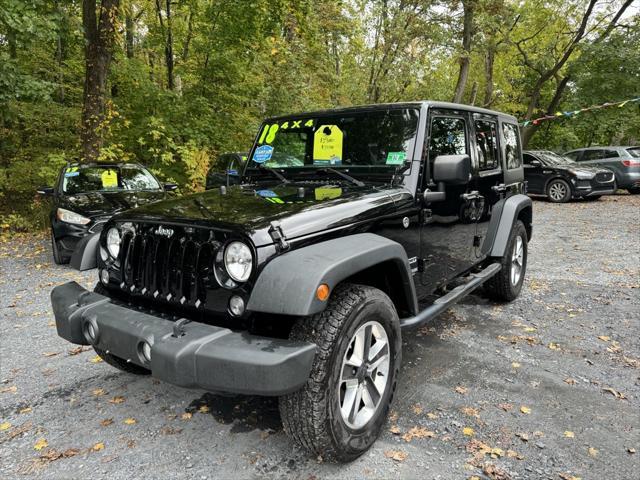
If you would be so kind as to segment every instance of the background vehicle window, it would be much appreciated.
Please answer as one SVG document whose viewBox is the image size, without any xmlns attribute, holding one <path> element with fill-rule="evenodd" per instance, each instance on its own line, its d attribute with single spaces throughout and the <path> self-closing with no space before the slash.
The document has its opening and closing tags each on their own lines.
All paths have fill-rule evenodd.
<svg viewBox="0 0 640 480">
<path fill-rule="evenodd" d="M 567 157 L 576 162 L 580 154 L 580 152 L 567 152 L 569 153 L 565 153 L 563 156 Z"/>
<path fill-rule="evenodd" d="M 619 157 L 618 151 L 613 150 L 596 149 L 598 150 L 587 150 L 584 152 L 583 161 L 596 160 L 608 158 L 615 158 Z"/>
<path fill-rule="evenodd" d="M 439 155 L 457 155 L 468 154 L 466 137 L 465 124 L 464 120 L 459 118 L 453 118 L 437 117 L 432 120 L 431 129 L 431 135 L 429 149 L 429 158 L 431 163 Z"/>
<path fill-rule="evenodd" d="M 640 147 L 635 147 L 633 148 L 629 148 L 626 150 L 628 154 L 635 158 L 640 158 Z"/>
<path fill-rule="evenodd" d="M 505 156 L 507 169 L 513 169 L 521 167 L 521 154 L 519 134 L 517 127 L 515 125 L 504 123 L 502 127 L 505 144 Z"/>
<path fill-rule="evenodd" d="M 535 161 L 535 157 L 532 156 L 532 155 L 524 153 L 523 156 L 523 163 L 526 165 L 532 164 L 531 163 L 534 159 Z"/>
<path fill-rule="evenodd" d="M 490 170 L 498 168 L 498 155 L 497 132 L 497 126 L 495 122 L 480 120 L 475 120 L 475 126 L 476 142 L 477 148 L 479 167 L 480 170 Z"/>
</svg>

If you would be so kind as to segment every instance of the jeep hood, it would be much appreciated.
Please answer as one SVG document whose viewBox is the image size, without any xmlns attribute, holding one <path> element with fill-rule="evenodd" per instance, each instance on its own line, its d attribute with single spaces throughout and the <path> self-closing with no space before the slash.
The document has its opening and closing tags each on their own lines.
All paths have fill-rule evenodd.
<svg viewBox="0 0 640 480">
<path fill-rule="evenodd" d="M 340 186 L 320 182 L 306 185 L 279 185 L 269 184 L 233 186 L 227 189 L 227 193 L 223 194 L 217 189 L 151 204 L 122 213 L 114 219 L 121 221 L 136 221 L 163 224 L 176 224 L 225 229 L 249 236 L 257 247 L 273 243 L 268 231 L 274 221 L 279 222 L 284 235 L 289 240 L 318 232 L 342 228 L 364 221 L 371 220 L 395 211 L 398 202 L 410 202 L 414 199 L 406 189 L 384 186 L 366 185 L 362 187 Z"/>
<path fill-rule="evenodd" d="M 57 206 L 73 211 L 88 217 L 107 215 L 111 215 L 128 209 L 133 208 L 166 198 L 165 191 L 125 191 L 103 192 L 96 191 L 76 194 L 66 194 L 58 197 Z"/>
</svg>

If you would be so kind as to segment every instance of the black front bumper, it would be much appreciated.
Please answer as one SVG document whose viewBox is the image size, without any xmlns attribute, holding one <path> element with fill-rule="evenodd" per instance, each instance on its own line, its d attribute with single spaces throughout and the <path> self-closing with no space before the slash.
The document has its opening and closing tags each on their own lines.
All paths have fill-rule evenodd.
<svg viewBox="0 0 640 480">
<path fill-rule="evenodd" d="M 51 295 L 58 335 L 74 344 L 87 345 L 91 344 L 114 355 L 150 370 L 153 376 L 172 384 L 187 388 L 200 388 L 211 391 L 273 396 L 292 392 L 302 387 L 308 378 L 314 358 L 316 346 L 311 343 L 256 336 L 223 328 L 195 322 L 186 323 L 178 336 L 174 334 L 175 322 L 112 303 L 108 297 L 86 290 L 75 282 L 70 282 L 54 288 Z M 143 341 L 151 345 L 151 360 L 147 362 L 142 352 Z M 91 342 L 85 334 L 88 324 L 92 324 L 96 339 Z"/>
</svg>

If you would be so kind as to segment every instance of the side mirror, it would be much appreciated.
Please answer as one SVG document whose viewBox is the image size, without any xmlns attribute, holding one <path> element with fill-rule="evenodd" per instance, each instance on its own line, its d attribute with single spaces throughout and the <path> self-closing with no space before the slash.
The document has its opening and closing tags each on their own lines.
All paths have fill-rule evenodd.
<svg viewBox="0 0 640 480">
<path fill-rule="evenodd" d="M 165 184 L 164 185 L 164 190 L 167 191 L 173 191 L 177 189 L 178 187 L 178 185 L 174 183 L 167 183 Z"/>
<path fill-rule="evenodd" d="M 41 186 L 36 190 L 38 194 L 46 196 L 50 196 L 54 194 L 54 188 L 52 187 L 46 186 Z"/>
<path fill-rule="evenodd" d="M 531 165 L 533 167 L 541 167 L 542 165 L 542 163 L 538 160 L 532 160 L 529 165 Z"/>
<path fill-rule="evenodd" d="M 442 183 L 452 185 L 468 184 L 471 174 L 471 161 L 469 155 L 440 155 L 435 158 L 433 165 L 433 180 L 438 183 Z"/>
</svg>

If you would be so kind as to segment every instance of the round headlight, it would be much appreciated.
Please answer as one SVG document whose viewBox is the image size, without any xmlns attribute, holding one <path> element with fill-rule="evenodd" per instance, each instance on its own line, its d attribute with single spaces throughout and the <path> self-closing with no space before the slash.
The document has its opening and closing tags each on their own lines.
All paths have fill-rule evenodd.
<svg viewBox="0 0 640 480">
<path fill-rule="evenodd" d="M 227 246 L 224 253 L 224 261 L 227 272 L 232 279 L 238 282 L 244 282 L 248 280 L 252 270 L 252 256 L 251 251 L 247 245 L 238 241 L 234 241 Z"/>
<path fill-rule="evenodd" d="M 106 240 L 107 249 L 109 253 L 114 259 L 118 257 L 120 246 L 120 234 L 117 228 L 110 228 L 107 233 Z"/>
</svg>

